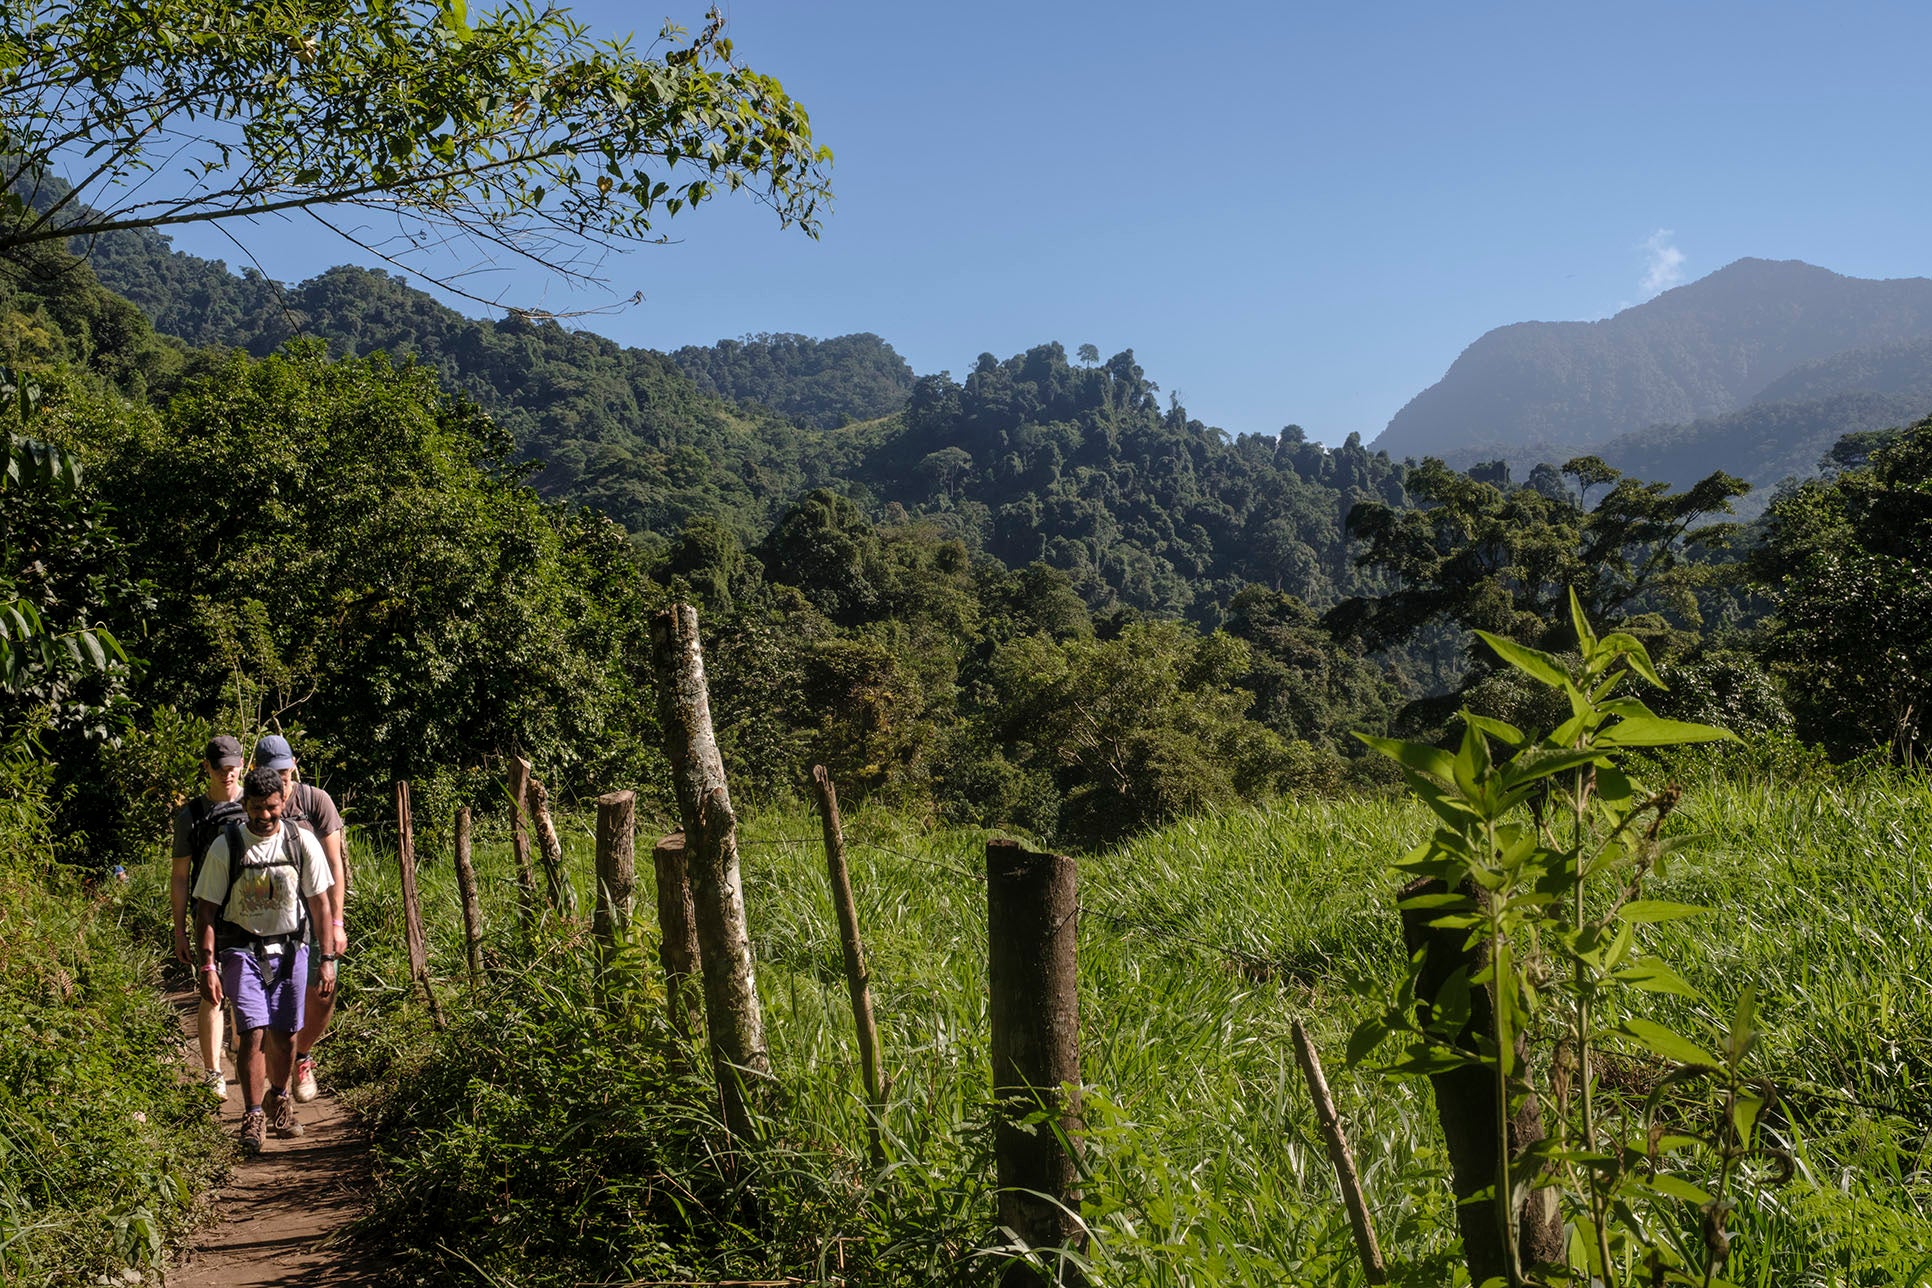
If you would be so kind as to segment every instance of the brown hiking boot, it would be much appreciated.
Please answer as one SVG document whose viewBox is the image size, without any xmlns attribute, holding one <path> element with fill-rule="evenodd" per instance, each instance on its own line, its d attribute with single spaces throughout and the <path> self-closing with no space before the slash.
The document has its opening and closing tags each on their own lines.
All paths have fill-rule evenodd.
<svg viewBox="0 0 1932 1288">
<path fill-rule="evenodd" d="M 246 1112 L 243 1117 L 240 1139 L 241 1150 L 244 1156 L 255 1156 L 261 1153 L 265 1145 L 266 1115 L 260 1110 Z"/>
<path fill-rule="evenodd" d="M 293 1099 L 279 1090 L 271 1089 L 265 1097 L 264 1111 L 269 1127 L 277 1139 L 288 1139 L 302 1136 L 304 1129 L 296 1115 Z"/>
</svg>

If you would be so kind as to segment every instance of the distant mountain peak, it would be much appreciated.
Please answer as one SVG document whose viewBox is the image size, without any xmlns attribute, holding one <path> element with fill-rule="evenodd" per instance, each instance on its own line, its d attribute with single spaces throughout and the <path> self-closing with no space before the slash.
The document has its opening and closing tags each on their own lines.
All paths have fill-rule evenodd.
<svg viewBox="0 0 1932 1288">
<path fill-rule="evenodd" d="M 1853 350 L 1899 344 L 1932 335 L 1932 280 L 1913 278 L 1874 280 L 1848 277 L 1802 261 L 1748 257 L 1599 322 L 1526 322 L 1493 329 L 1470 345 L 1441 379 L 1402 408 L 1372 445 L 1396 457 L 1491 451 L 1507 455 L 1535 442 L 1595 445 L 1652 425 L 1682 423 L 1729 414 L 1750 404 L 1761 390 L 1796 369 Z"/>
</svg>

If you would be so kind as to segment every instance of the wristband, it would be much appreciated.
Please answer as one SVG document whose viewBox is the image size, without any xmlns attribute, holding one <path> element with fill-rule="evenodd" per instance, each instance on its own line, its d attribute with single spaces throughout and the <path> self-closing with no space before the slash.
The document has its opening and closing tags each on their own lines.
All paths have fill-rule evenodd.
<svg viewBox="0 0 1932 1288">
<path fill-rule="evenodd" d="M 325 964 L 336 964 L 340 959 L 340 954 L 321 954 L 320 961 Z"/>
<path fill-rule="evenodd" d="M 337 918 L 332 920 L 331 924 L 335 927 L 343 927 L 345 923 L 342 918 Z"/>
<path fill-rule="evenodd" d="M 205 963 L 200 967 L 200 971 L 204 973 L 219 973 L 219 969 L 214 963 Z"/>
</svg>

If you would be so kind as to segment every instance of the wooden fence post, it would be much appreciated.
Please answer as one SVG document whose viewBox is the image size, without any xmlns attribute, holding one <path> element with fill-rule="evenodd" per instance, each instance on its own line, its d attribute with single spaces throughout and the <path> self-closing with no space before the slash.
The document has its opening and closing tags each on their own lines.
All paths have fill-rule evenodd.
<svg viewBox="0 0 1932 1288">
<path fill-rule="evenodd" d="M 630 922 L 635 882 L 634 845 L 635 796 L 632 791 L 624 790 L 603 795 L 598 801 L 596 845 L 596 866 L 598 889 L 593 918 L 593 934 L 608 947 Z"/>
<path fill-rule="evenodd" d="M 1021 1261 L 1011 1264 L 1001 1279 L 1004 1287 L 1082 1283 L 1076 1267 L 1047 1250 L 1083 1247 L 1076 1162 L 1080 1125 L 1077 971 L 1077 872 L 1070 857 L 1031 852 L 1013 841 L 995 840 L 987 844 L 988 956 L 993 1087 L 998 1102 L 995 1141 L 1000 1220 L 1026 1247 L 1044 1251 L 1044 1273 Z M 1044 1106 L 1055 1114 L 1056 1123 L 1024 1126 L 1025 1117 Z"/>
<path fill-rule="evenodd" d="M 1495 1198 L 1472 1200 L 1476 1193 L 1509 1189 L 1507 1165 L 1497 1157 L 1497 1108 L 1493 1073 L 1477 1063 L 1430 1076 L 1450 1162 L 1452 1189 L 1472 1283 L 1500 1278 L 1512 1286 L 1523 1282 L 1522 1266 L 1562 1260 L 1566 1250 L 1554 1190 L 1535 1190 L 1516 1216 L 1516 1242 L 1521 1264 L 1514 1263 L 1503 1235 Z M 1467 931 L 1430 926 L 1439 910 L 1402 908 L 1404 942 L 1410 954 L 1425 953 L 1416 989 L 1418 1011 L 1428 1012 L 1451 976 L 1460 970 L 1474 977 L 1488 967 L 1487 949 L 1466 947 Z M 1473 1051 L 1485 1040 L 1493 1050 L 1496 1030 L 1492 995 L 1486 986 L 1468 988 L 1469 1016 L 1457 1044 Z M 1528 1094 L 1511 1117 L 1508 1136 L 1511 1163 L 1545 1135 L 1537 1095 Z M 1419 895 L 1446 893 L 1447 885 L 1435 878 L 1417 878 L 1398 893 L 1401 903 Z M 1527 1050 L 1519 1045 L 1519 1067 Z"/>
<path fill-rule="evenodd" d="M 534 919 L 536 898 L 534 871 L 532 867 L 526 817 L 532 768 L 528 760 L 519 756 L 512 758 L 509 777 L 509 791 L 512 803 L 512 843 L 518 886 L 518 901 L 519 917 L 526 930 Z"/>
<path fill-rule="evenodd" d="M 463 915 L 468 966 L 472 991 L 479 987 L 483 978 L 482 945 L 483 923 L 476 877 L 472 861 L 472 813 L 467 805 L 456 810 L 454 835 L 455 867 Z"/>
<path fill-rule="evenodd" d="M 814 789 L 820 807 L 829 878 L 839 923 L 846 975 L 857 1035 L 864 1084 L 869 1106 L 868 1142 L 870 1155 L 875 1166 L 883 1166 L 882 1122 L 885 1091 L 879 1070 L 878 1035 L 853 894 L 850 884 L 835 786 L 825 766 L 817 764 L 812 771 Z"/>
<path fill-rule="evenodd" d="M 678 1034 L 689 1038 L 702 1021 L 701 960 L 693 899 L 687 873 L 684 833 L 675 831 L 659 839 L 653 851 L 658 922 L 660 930 L 660 961 L 664 972 L 670 1020 Z"/>
<path fill-rule="evenodd" d="M 541 780 L 531 776 L 529 780 L 529 810 L 537 833 L 539 853 L 544 870 L 548 902 L 553 910 L 565 917 L 575 917 L 577 910 L 576 895 L 564 867 L 562 846 L 549 807 L 549 792 Z"/>
<path fill-rule="evenodd" d="M 424 934 L 417 893 L 412 811 L 409 784 L 398 779 L 394 791 L 398 822 L 398 856 L 404 905 L 406 945 L 412 978 L 422 986 L 435 1023 L 439 1029 L 447 1027 L 447 1022 L 429 979 Z"/>
<path fill-rule="evenodd" d="M 1366 1282 L 1371 1285 L 1387 1284 L 1388 1277 L 1351 1151 L 1326 1081 L 1319 1058 L 1300 1019 L 1292 1022 L 1292 1035 L 1299 1064 L 1308 1084 L 1333 1167 L 1336 1172 L 1358 1251 L 1363 1263 Z"/>
<path fill-rule="evenodd" d="M 708 1038 L 723 1098 L 726 1124 L 734 1134 L 744 1134 L 750 1127 L 750 1107 L 745 1097 L 748 1082 L 768 1078 L 770 1070 L 746 921 L 733 812 L 710 715 L 696 610 L 687 605 L 676 605 L 653 618 L 652 635 L 660 714 L 686 838 L 687 867 L 700 946 Z"/>
</svg>

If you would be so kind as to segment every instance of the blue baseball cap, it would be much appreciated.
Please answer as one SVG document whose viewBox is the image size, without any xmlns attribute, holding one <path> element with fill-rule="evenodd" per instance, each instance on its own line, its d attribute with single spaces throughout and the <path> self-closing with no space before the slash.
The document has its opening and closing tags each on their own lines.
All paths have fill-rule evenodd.
<svg viewBox="0 0 1932 1288">
<path fill-rule="evenodd" d="M 276 770 L 291 769 L 296 765 L 289 742 L 280 735 L 271 734 L 263 737 L 256 743 L 253 755 L 253 767 Z"/>
</svg>

